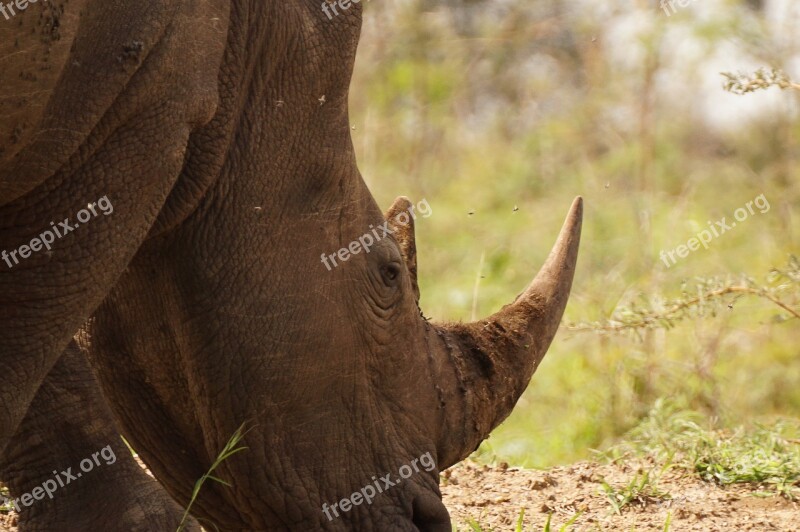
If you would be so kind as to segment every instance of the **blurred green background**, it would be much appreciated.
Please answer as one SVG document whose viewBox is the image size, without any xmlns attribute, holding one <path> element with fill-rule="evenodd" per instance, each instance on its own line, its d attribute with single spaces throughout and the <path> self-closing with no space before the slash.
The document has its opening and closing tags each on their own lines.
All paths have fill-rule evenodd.
<svg viewBox="0 0 800 532">
<path fill-rule="evenodd" d="M 546 257 L 574 195 L 585 198 L 584 233 L 573 293 L 560 332 L 513 414 L 478 451 L 479 459 L 496 459 L 531 467 L 543 467 L 589 457 L 592 449 L 606 448 L 643 418 L 658 398 L 672 398 L 725 426 L 800 415 L 800 321 L 765 297 L 744 294 L 707 304 L 704 311 L 678 315 L 673 327 L 635 326 L 620 334 L 606 330 L 636 317 L 657 315 L 668 297 L 686 305 L 699 292 L 740 285 L 742 273 L 753 278 L 790 309 L 799 309 L 798 278 L 766 279 L 772 268 L 785 268 L 791 254 L 800 255 L 800 161 L 798 111 L 800 91 L 775 87 L 739 96 L 723 90 L 723 73 L 774 67 L 800 79 L 799 6 L 787 1 L 697 1 L 668 14 L 655 2 L 502 0 L 381 0 L 364 4 L 364 27 L 350 96 L 352 132 L 361 171 L 384 210 L 398 194 L 428 200 L 434 213 L 416 224 L 422 308 L 434 320 L 467 320 L 494 312 L 522 291 Z M 675 249 L 717 220 L 734 221 L 734 211 L 763 194 L 769 204 L 702 248 L 666 268 L 658 253 Z M 571 331 L 567 324 L 594 323 Z"/>
</svg>

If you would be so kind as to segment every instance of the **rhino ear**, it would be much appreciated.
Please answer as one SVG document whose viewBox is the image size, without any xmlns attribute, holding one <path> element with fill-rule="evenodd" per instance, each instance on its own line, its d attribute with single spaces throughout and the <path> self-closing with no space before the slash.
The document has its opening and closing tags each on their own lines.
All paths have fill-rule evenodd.
<svg viewBox="0 0 800 532">
<path fill-rule="evenodd" d="M 406 196 L 401 196 L 396 198 L 393 204 L 385 214 L 385 218 L 393 233 L 393 235 L 398 244 L 409 273 L 416 301 L 419 301 L 420 294 L 417 279 L 417 266 L 415 236 L 415 219 L 416 215 L 413 204 Z"/>
</svg>

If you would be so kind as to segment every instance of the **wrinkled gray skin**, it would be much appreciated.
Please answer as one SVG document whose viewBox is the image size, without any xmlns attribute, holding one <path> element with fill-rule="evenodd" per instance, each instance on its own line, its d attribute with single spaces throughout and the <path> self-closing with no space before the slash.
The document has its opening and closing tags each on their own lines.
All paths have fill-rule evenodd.
<svg viewBox="0 0 800 532">
<path fill-rule="evenodd" d="M 316 0 L 198 0 L 172 1 L 74 0 L 33 4 L 0 27 L 0 250 L 12 250 L 104 195 L 113 203 L 114 214 L 98 217 L 11 269 L 0 263 L 0 357 L 4 378 L 0 393 L 0 476 L 16 497 L 110 443 L 120 461 L 94 471 L 22 512 L 23 530 L 168 530 L 175 525 L 194 485 L 239 426 L 246 423 L 245 451 L 228 460 L 214 473 L 232 485 L 206 483 L 192 513 L 223 530 L 451 530 L 438 488 L 438 471 L 464 458 L 507 416 L 541 360 L 556 331 L 570 290 L 580 234 L 581 204 L 577 199 L 547 264 L 521 297 L 495 315 L 472 324 L 432 324 L 419 315 L 413 228 L 408 226 L 329 272 L 320 263 L 320 253 L 333 253 L 384 220 L 358 172 L 349 133 L 347 94 L 360 27 L 360 5 L 329 21 Z M 329 522 L 322 509 L 390 472 L 429 452 L 437 464 Z M 135 467 L 116 436 L 119 431 L 127 437 L 177 504 Z M 103 391 L 102 396 L 86 364 L 87 357 Z M 390 212 L 398 212 L 408 205 L 400 198 Z M 69 342 L 83 324 L 86 332 Z"/>
</svg>

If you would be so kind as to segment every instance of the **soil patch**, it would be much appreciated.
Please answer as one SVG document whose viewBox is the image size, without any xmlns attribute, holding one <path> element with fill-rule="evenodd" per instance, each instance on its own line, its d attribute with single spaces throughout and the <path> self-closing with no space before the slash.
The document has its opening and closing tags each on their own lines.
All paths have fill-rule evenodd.
<svg viewBox="0 0 800 532">
<path fill-rule="evenodd" d="M 603 486 L 604 481 L 624 498 L 626 489 L 637 475 L 652 471 L 650 478 L 658 474 L 659 468 L 647 462 L 606 465 L 584 462 L 544 471 L 482 466 L 467 462 L 455 466 L 443 474 L 442 491 L 445 503 L 460 531 L 473 530 L 469 525 L 470 518 L 480 524 L 483 530 L 514 531 L 521 509 L 525 509 L 524 530 L 542 531 L 550 513 L 552 530 L 557 530 L 580 512 L 570 530 L 600 531 L 663 531 L 669 518 L 671 531 L 800 531 L 800 506 L 781 497 L 763 495 L 756 486 L 736 485 L 721 487 L 701 480 L 685 471 L 673 469 L 663 473 L 653 487 L 621 509 L 619 514 L 615 511 Z"/>
</svg>

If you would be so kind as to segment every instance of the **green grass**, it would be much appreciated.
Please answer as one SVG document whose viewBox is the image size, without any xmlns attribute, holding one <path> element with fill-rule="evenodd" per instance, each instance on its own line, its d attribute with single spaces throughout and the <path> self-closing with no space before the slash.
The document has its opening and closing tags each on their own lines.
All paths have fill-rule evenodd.
<svg viewBox="0 0 800 532">
<path fill-rule="evenodd" d="M 182 532 L 185 528 L 192 507 L 199 495 L 200 491 L 205 483 L 210 480 L 230 487 L 230 484 L 222 479 L 214 476 L 214 473 L 219 466 L 234 455 L 248 448 L 239 445 L 246 433 L 244 430 L 245 424 L 242 424 L 234 433 L 220 452 L 207 472 L 195 483 L 189 503 L 186 507 L 176 532 Z"/>
<path fill-rule="evenodd" d="M 5 513 L 10 512 L 13 508 L 12 504 L 10 504 L 10 495 L 7 488 L 0 486 L 0 501 L 4 501 L 9 500 L 9 503 L 3 502 L 0 506 L 0 512 Z"/>
<path fill-rule="evenodd" d="M 526 528 L 525 521 L 525 509 L 522 508 L 515 523 L 514 532 L 537 532 L 537 529 L 532 525 Z M 467 523 L 471 532 L 495 532 L 495 529 L 490 528 L 486 528 L 474 519 L 470 518 Z M 583 512 L 578 512 L 571 517 L 568 521 L 558 528 L 558 532 L 567 532 L 570 528 L 580 516 Z M 544 532 L 555 532 L 551 523 L 553 514 L 549 513 L 541 531 Z M 467 532 L 457 527 L 454 523 L 453 528 L 453 532 Z"/>
<path fill-rule="evenodd" d="M 601 482 L 601 490 L 606 496 L 613 510 L 617 515 L 621 515 L 623 509 L 631 505 L 639 505 L 643 507 L 649 504 L 664 501 L 671 499 L 671 495 L 663 491 L 658 488 L 656 478 L 652 477 L 650 472 L 642 472 L 636 474 L 626 485 L 618 487 L 612 485 L 603 480 Z"/>
<path fill-rule="evenodd" d="M 573 523 L 580 517 L 581 513 L 579 512 L 573 516 L 564 524 L 558 529 L 558 532 L 566 532 Z M 552 517 L 552 513 L 549 513 L 542 532 L 552 532 L 551 521 Z M 520 519 L 517 524 L 516 532 L 523 532 L 522 520 L 524 513 L 520 513 Z"/>
<path fill-rule="evenodd" d="M 780 420 L 772 423 L 738 427 L 732 430 L 704 426 L 704 416 L 667 401 L 658 401 L 648 417 L 625 437 L 625 441 L 602 454 L 610 460 L 626 459 L 632 456 L 645 456 L 686 469 L 706 481 L 722 485 L 739 483 L 751 485 L 767 496 L 778 495 L 795 501 L 800 493 L 800 420 Z"/>
</svg>

